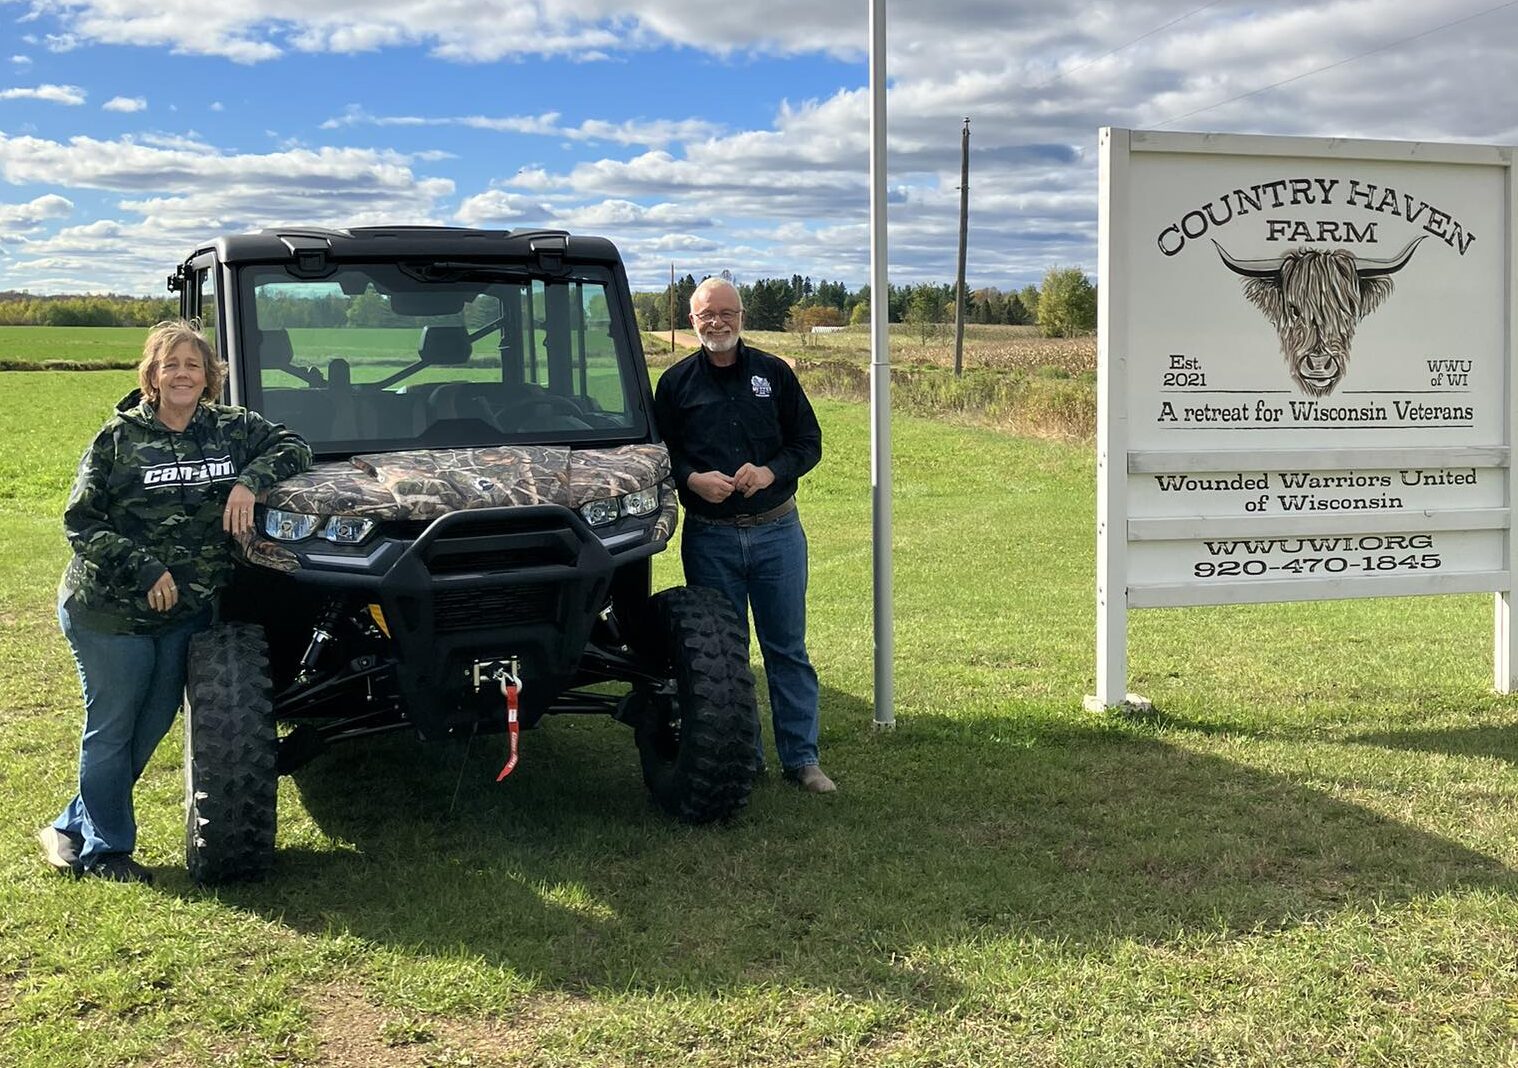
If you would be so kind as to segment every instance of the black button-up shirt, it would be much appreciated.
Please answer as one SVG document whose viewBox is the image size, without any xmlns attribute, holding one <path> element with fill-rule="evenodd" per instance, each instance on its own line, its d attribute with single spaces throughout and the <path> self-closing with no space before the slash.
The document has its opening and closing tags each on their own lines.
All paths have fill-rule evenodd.
<svg viewBox="0 0 1518 1068">
<path fill-rule="evenodd" d="M 810 471 L 821 459 L 821 429 L 794 371 L 782 359 L 739 342 L 733 366 L 714 366 L 703 348 L 681 360 L 660 376 L 655 395 L 655 417 L 668 450 L 681 504 L 693 513 L 714 518 L 758 514 L 780 505 L 795 493 L 798 478 Z M 775 481 L 749 498 L 736 491 L 720 504 L 706 502 L 686 486 L 691 473 L 716 470 L 731 476 L 745 463 L 770 467 Z"/>
</svg>

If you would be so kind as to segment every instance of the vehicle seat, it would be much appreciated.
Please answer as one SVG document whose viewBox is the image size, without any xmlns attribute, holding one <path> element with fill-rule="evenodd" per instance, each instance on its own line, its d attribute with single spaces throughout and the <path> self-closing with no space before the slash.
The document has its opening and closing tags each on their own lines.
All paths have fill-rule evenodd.
<svg viewBox="0 0 1518 1068">
<path fill-rule="evenodd" d="M 352 384 L 350 364 L 344 359 L 339 357 L 331 360 L 327 368 L 327 382 L 332 420 L 331 436 L 337 440 L 356 440 L 365 436 L 362 430 L 358 404 Z"/>
</svg>

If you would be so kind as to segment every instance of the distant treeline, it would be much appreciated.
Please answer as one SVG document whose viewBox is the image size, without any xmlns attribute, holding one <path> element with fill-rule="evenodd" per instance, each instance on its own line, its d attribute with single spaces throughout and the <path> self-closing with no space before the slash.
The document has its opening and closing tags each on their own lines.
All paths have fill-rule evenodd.
<svg viewBox="0 0 1518 1068">
<path fill-rule="evenodd" d="M 1016 292 L 987 287 L 967 292 L 966 321 L 980 324 L 1037 324 L 1047 336 L 1070 336 L 1092 331 L 1096 324 L 1096 289 L 1080 268 L 1055 268 L 1046 273 L 1042 286 L 1029 285 Z M 869 286 L 851 290 L 842 282 L 814 281 L 798 274 L 788 279 L 763 279 L 739 285 L 748 329 L 809 331 L 812 327 L 868 323 L 870 310 Z M 0 325 L 67 326 L 148 326 L 178 314 L 177 304 L 169 299 L 115 295 L 46 296 L 0 291 Z M 263 327 L 389 326 L 416 322 L 393 315 L 384 296 L 371 292 L 351 297 L 284 299 L 271 295 L 260 300 L 259 316 Z M 888 287 L 889 321 L 912 323 L 924 332 L 955 319 L 954 287 L 944 283 Z M 651 331 L 687 326 L 688 301 L 698 282 L 689 273 L 661 292 L 635 292 L 633 301 L 640 328 Z M 585 311 L 593 318 L 607 314 L 594 300 Z"/>
<path fill-rule="evenodd" d="M 966 321 L 979 324 L 1038 325 L 1047 336 L 1071 336 L 1092 331 L 1096 324 L 1096 289 L 1081 269 L 1053 267 L 1046 274 L 1042 286 L 1029 285 L 1020 290 L 1004 292 L 992 286 L 971 291 L 966 294 Z M 870 321 L 870 291 L 867 285 L 851 291 L 843 282 L 818 281 L 797 274 L 787 279 L 762 279 L 738 286 L 744 307 L 746 328 L 758 331 L 807 331 L 816 326 L 858 325 Z M 888 287 L 888 321 L 910 323 L 924 331 L 955 319 L 955 287 L 945 284 L 925 283 Z M 634 293 L 633 300 L 640 327 L 649 332 L 686 327 L 690 296 L 699 282 L 689 273 L 661 291 Z"/>
<path fill-rule="evenodd" d="M 0 326 L 148 326 L 178 316 L 178 303 L 168 298 L 147 298 L 118 295 L 42 296 L 11 291 L 0 293 Z"/>
</svg>

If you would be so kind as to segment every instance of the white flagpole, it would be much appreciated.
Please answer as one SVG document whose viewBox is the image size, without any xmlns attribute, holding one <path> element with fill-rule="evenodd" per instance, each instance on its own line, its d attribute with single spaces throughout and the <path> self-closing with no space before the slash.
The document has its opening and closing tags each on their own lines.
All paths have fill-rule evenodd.
<svg viewBox="0 0 1518 1068">
<path fill-rule="evenodd" d="M 889 317 L 886 192 L 887 172 L 886 127 L 886 0 L 869 0 L 870 41 L 869 64 L 871 109 L 870 128 L 870 216 L 871 424 L 874 621 L 874 727 L 878 730 L 894 727 L 890 410 Z"/>
</svg>

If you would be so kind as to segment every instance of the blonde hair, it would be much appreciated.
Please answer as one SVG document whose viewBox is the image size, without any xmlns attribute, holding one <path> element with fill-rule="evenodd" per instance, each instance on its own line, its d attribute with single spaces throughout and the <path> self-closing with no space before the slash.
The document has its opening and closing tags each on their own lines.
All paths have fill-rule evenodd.
<svg viewBox="0 0 1518 1068">
<path fill-rule="evenodd" d="M 164 357 L 180 344 L 187 343 L 194 347 L 202 359 L 206 382 L 201 399 L 214 401 L 220 398 L 227 371 L 226 364 L 217 357 L 208 340 L 192 323 L 184 320 L 166 320 L 152 327 L 145 341 L 142 357 L 137 367 L 139 387 L 144 398 L 155 407 L 159 403 L 160 393 L 157 384 L 159 366 Z"/>
</svg>

